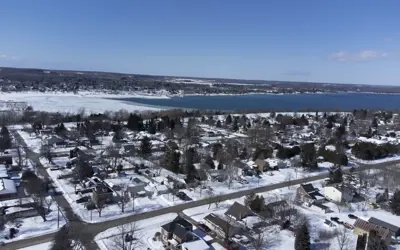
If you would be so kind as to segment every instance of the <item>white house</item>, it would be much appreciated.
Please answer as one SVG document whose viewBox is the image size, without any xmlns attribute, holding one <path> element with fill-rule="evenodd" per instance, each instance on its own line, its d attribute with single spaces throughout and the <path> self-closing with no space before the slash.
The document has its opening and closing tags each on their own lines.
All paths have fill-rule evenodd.
<svg viewBox="0 0 400 250">
<path fill-rule="evenodd" d="M 344 186 L 336 185 L 338 186 L 329 185 L 324 187 L 324 194 L 326 198 L 334 202 L 340 203 L 345 202 L 350 202 L 352 201 L 354 196 L 354 192 L 349 188 Z"/>
</svg>

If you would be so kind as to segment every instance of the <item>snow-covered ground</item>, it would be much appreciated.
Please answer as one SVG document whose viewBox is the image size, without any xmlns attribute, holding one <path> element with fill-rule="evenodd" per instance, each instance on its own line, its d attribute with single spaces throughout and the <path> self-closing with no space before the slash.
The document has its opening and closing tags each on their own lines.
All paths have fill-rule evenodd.
<svg viewBox="0 0 400 250">
<path fill-rule="evenodd" d="M 66 222 L 61 212 L 58 217 L 58 213 L 57 204 L 53 201 L 50 206 L 50 212 L 46 216 L 46 221 L 43 221 L 42 217 L 38 216 L 31 217 L 27 218 L 19 218 L 9 222 L 5 224 L 5 227 L 0 231 L 0 235 L 1 241 L 7 242 L 16 241 L 37 236 L 54 232 L 58 230 L 58 226 L 61 227 L 66 224 Z M 7 240 L 3 238 L 9 234 L 9 228 L 17 228 L 18 232 L 13 239 Z M 19 199 L 12 200 L 2 201 L 2 206 L 9 206 L 19 204 Z M 8 210 L 18 211 L 18 208 L 9 208 Z M 50 200 L 51 198 L 47 196 L 46 200 Z M 59 218 L 59 224 L 57 223 Z"/>
<path fill-rule="evenodd" d="M 45 243 L 34 245 L 29 247 L 17 249 L 20 250 L 49 250 L 51 246 L 52 243 L 50 242 L 45 242 Z"/>
<path fill-rule="evenodd" d="M 164 249 L 160 241 L 153 241 L 153 238 L 156 232 L 160 232 L 161 226 L 171 221 L 178 215 L 174 213 L 171 213 L 160 216 L 152 217 L 153 218 L 137 221 L 133 224 L 124 225 L 128 230 L 132 225 L 136 230 L 134 237 L 139 239 L 139 245 L 133 249 L 137 250 L 145 250 L 149 248 L 153 250 L 159 250 Z M 119 227 L 111 228 L 97 235 L 95 239 L 101 250 L 109 250 L 118 249 L 122 247 L 118 246 L 122 239 L 120 235 L 123 227 Z"/>
<path fill-rule="evenodd" d="M 0 97 L 0 101 L 12 101 L 25 102 L 35 110 L 38 110 L 52 112 L 60 112 L 67 113 L 65 112 L 75 113 L 84 108 L 87 113 L 97 113 L 107 111 L 113 111 L 126 110 L 130 112 L 149 110 L 160 110 L 160 108 L 150 107 L 141 104 L 119 100 L 107 99 L 110 98 L 147 97 L 144 95 L 136 95 L 134 94 L 126 95 L 98 93 L 83 92 L 78 94 L 57 92 L 48 92 L 44 93 L 38 92 L 14 92 L 10 93 L 1 93 Z M 157 98 L 157 96 L 148 95 L 147 98 Z"/>
<path fill-rule="evenodd" d="M 29 147 L 33 152 L 38 153 L 40 152 L 40 149 L 43 143 L 43 138 L 40 136 L 38 136 L 34 133 L 29 133 L 22 130 L 18 130 L 18 133 L 26 143 L 27 147 Z"/>
<path fill-rule="evenodd" d="M 348 237 L 347 247 L 343 249 L 355 249 L 355 246 L 357 238 L 353 231 L 337 224 L 336 227 L 332 228 L 324 224 L 325 219 L 330 219 L 330 217 L 338 217 L 341 221 L 346 222 L 352 225 L 355 221 L 347 216 L 352 213 L 362 219 L 367 220 L 371 217 L 375 217 L 388 222 L 392 223 L 396 225 L 400 225 L 400 217 L 394 215 L 383 210 L 370 208 L 365 206 L 365 202 L 353 203 L 349 206 L 345 207 L 341 207 L 329 202 L 324 204 L 334 212 L 325 214 L 323 211 L 307 207 L 295 206 L 302 215 L 304 215 L 308 222 L 313 249 L 320 249 L 339 250 L 337 238 L 333 238 L 329 240 L 320 239 L 320 232 L 332 232 L 336 229 L 343 229 Z M 280 249 L 290 250 L 294 249 L 294 243 L 295 235 L 291 232 L 287 230 L 281 230 L 275 226 L 271 226 L 266 228 L 264 235 L 267 244 L 265 249 L 282 250 Z M 194 221 L 202 222 L 204 217 L 211 213 L 224 217 L 224 214 L 234 202 L 238 202 L 244 205 L 244 197 L 233 200 L 228 200 L 220 203 L 217 208 L 215 204 L 196 207 L 184 210 L 183 213 L 191 217 Z M 289 201 L 294 199 L 298 185 L 290 187 L 279 189 L 258 194 L 263 196 L 266 203 L 284 199 Z M 319 188 L 320 192 L 323 193 L 323 188 L 320 181 L 311 182 L 315 188 Z M 374 190 L 369 190 L 368 196 L 375 195 Z M 400 249 L 400 246 L 393 246 L 389 249 Z M 245 225 L 249 225 L 248 220 Z M 250 245 L 247 249 L 252 249 Z M 253 237 L 257 237 L 255 234 Z"/>
</svg>

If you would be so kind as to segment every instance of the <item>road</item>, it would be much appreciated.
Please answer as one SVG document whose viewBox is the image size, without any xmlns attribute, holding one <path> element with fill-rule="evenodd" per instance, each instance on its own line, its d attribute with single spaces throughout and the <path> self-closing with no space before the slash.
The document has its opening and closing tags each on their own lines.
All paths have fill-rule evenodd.
<svg viewBox="0 0 400 250">
<path fill-rule="evenodd" d="M 98 247 L 94 240 L 94 237 L 101 232 L 113 227 L 119 226 L 119 225 L 131 222 L 150 218 L 169 213 L 179 213 L 186 209 L 210 204 L 210 199 L 197 200 L 173 206 L 163 208 L 143 213 L 135 214 L 129 216 L 94 224 L 91 224 L 81 221 L 79 217 L 73 213 L 72 208 L 63 196 L 57 196 L 56 201 L 60 207 L 64 210 L 72 230 L 84 230 L 85 234 L 85 240 L 84 244 L 87 250 L 97 250 Z M 318 175 L 278 183 L 245 190 L 238 191 L 213 197 L 215 199 L 217 198 L 222 201 L 239 198 L 247 195 L 253 192 L 258 193 L 270 191 L 290 186 L 323 179 L 328 177 L 330 173 L 323 173 Z M 50 241 L 54 238 L 54 233 L 31 238 L 9 243 L 0 249 L 8 249 L 12 250 Z M 385 168 L 400 163 L 400 160 L 375 164 L 360 164 L 354 171 L 362 171 L 370 169 Z M 47 172 L 40 163 L 38 159 L 38 155 L 34 152 L 28 151 L 28 156 L 35 160 L 39 173 L 44 176 L 48 176 Z M 350 172 L 349 167 L 343 171 L 346 172 Z M 25 145 L 22 139 L 22 145 Z"/>
</svg>

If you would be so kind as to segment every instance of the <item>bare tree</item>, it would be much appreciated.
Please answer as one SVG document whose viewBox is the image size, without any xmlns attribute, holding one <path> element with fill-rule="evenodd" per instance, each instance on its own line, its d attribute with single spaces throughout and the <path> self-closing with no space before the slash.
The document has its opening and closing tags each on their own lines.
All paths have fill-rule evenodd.
<svg viewBox="0 0 400 250">
<path fill-rule="evenodd" d="M 222 193 L 218 194 L 218 195 L 212 192 L 213 191 L 208 191 L 208 195 L 209 197 L 207 198 L 208 204 L 208 209 L 210 209 L 212 204 L 214 204 L 217 209 L 222 201 L 222 196 L 221 198 Z"/>
<path fill-rule="evenodd" d="M 94 191 L 93 194 L 93 200 L 99 215 L 100 218 L 101 216 L 102 211 L 105 207 L 105 202 L 102 196 L 102 194 L 98 194 L 98 193 Z"/>
<path fill-rule="evenodd" d="M 337 230 L 336 241 L 337 239 L 338 249 L 341 250 L 351 249 L 351 246 L 350 246 L 352 234 L 349 230 L 344 227 L 339 227 Z"/>
<path fill-rule="evenodd" d="M 132 222 L 127 224 L 121 225 L 117 227 L 118 233 L 116 236 L 112 236 L 112 249 L 131 250 L 137 249 L 141 247 L 143 243 L 142 244 L 141 238 L 143 237 L 139 235 L 138 229 L 135 223 L 136 222 Z"/>
<path fill-rule="evenodd" d="M 228 185 L 229 190 L 230 189 L 234 179 L 237 177 L 238 173 L 238 168 L 237 166 L 238 162 L 227 162 L 225 166 L 224 172 L 226 176 L 226 180 Z"/>
<path fill-rule="evenodd" d="M 49 211 L 51 207 L 51 205 L 52 205 L 54 201 L 52 197 L 48 198 L 47 199 L 46 197 L 45 202 L 47 206 L 47 210 Z"/>
<path fill-rule="evenodd" d="M 40 150 L 40 155 L 48 160 L 49 163 L 53 162 L 52 161 L 52 150 L 51 145 L 48 145 L 42 144 Z"/>
<path fill-rule="evenodd" d="M 23 164 L 23 158 L 21 146 L 17 146 L 16 151 L 17 149 L 17 164 L 19 168 L 21 168 Z"/>
<path fill-rule="evenodd" d="M 129 202 L 129 197 L 128 186 L 126 184 L 122 184 L 119 196 L 119 201 L 122 214 L 123 212 L 124 214 L 126 204 Z"/>
<path fill-rule="evenodd" d="M 219 206 L 222 201 L 222 193 L 218 194 L 220 195 L 216 195 L 213 199 L 213 203 L 214 202 L 216 208 L 220 207 Z"/>
<path fill-rule="evenodd" d="M 259 250 L 268 249 L 268 245 L 272 243 L 273 241 L 272 235 L 271 232 L 267 232 L 263 231 L 258 233 L 257 233 L 253 240 L 252 239 L 251 245 L 254 249 L 255 250 Z"/>
<path fill-rule="evenodd" d="M 119 161 L 121 160 L 122 156 L 120 152 L 120 148 L 117 146 L 113 144 L 110 144 L 106 149 L 105 151 L 108 157 L 108 159 L 107 157 L 109 163 L 115 172 L 116 170 L 117 172 L 117 166 Z"/>
</svg>

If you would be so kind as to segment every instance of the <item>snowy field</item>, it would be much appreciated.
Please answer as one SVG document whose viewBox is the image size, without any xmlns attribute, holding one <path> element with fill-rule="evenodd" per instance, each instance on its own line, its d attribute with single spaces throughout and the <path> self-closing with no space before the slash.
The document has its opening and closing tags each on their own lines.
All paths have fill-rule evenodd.
<svg viewBox="0 0 400 250">
<path fill-rule="evenodd" d="M 42 217 L 38 216 L 31 217 L 27 218 L 19 218 L 9 222 L 5 224 L 4 229 L 0 233 L 0 237 L 5 243 L 29 238 L 54 232 L 58 230 L 58 218 L 60 218 L 59 227 L 61 227 L 66 224 L 62 212 L 58 217 L 57 206 L 56 202 L 52 202 L 50 206 L 50 212 L 46 216 L 46 221 L 43 221 Z M 8 235 L 10 228 L 17 228 L 18 232 L 13 239 L 7 240 L 3 238 Z M 2 201 L 2 206 L 10 206 L 14 205 L 19 204 L 19 199 L 12 200 Z M 9 208 L 10 211 L 17 211 L 19 208 Z M 50 196 L 45 199 L 50 201 Z"/>
<path fill-rule="evenodd" d="M 1 93 L 0 97 L 0 101 L 12 101 L 25 102 L 35 110 L 38 110 L 52 112 L 75 113 L 84 108 L 87 113 L 101 113 L 105 111 L 113 111 L 126 110 L 130 112 L 150 110 L 160 110 L 160 108 L 149 107 L 144 105 L 131 102 L 117 100 L 105 99 L 109 98 L 146 97 L 143 95 L 125 95 L 86 93 L 72 94 L 74 93 L 50 92 L 43 93 L 37 92 L 21 92 L 19 93 L 16 92 L 12 93 Z M 157 98 L 157 96 L 148 96 L 148 98 Z"/>
<path fill-rule="evenodd" d="M 51 242 L 47 242 L 45 243 L 39 244 L 24 248 L 17 249 L 20 250 L 49 250 L 51 246 L 52 243 Z"/>
<path fill-rule="evenodd" d="M 133 249 L 137 250 L 147 250 L 145 249 L 159 250 L 164 249 L 160 241 L 153 241 L 152 237 L 153 238 L 156 232 L 160 232 L 161 226 L 171 221 L 176 218 L 177 214 L 173 213 L 169 213 L 161 216 L 151 217 L 153 218 L 137 221 L 133 224 L 129 225 L 126 225 L 126 228 L 131 228 L 129 227 L 134 226 L 136 230 L 134 237 L 139 239 L 139 245 Z M 95 239 L 101 250 L 107 250 L 120 249 L 119 243 L 122 240 L 120 235 L 122 230 L 121 231 L 121 227 L 115 227 L 107 230 L 97 235 Z"/>
</svg>

